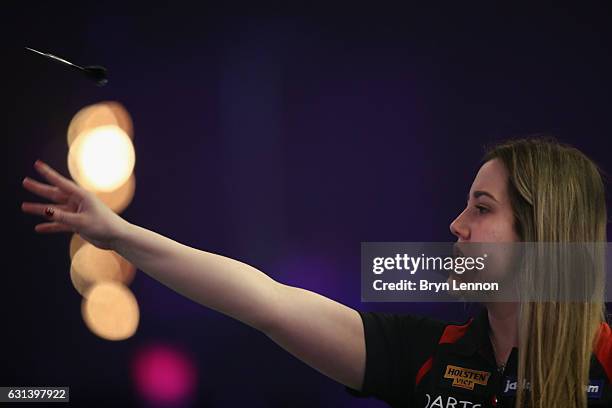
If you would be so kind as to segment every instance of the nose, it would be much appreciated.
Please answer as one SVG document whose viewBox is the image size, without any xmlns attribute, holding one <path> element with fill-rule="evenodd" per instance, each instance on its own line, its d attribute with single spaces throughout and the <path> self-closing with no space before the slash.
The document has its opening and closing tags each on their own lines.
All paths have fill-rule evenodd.
<svg viewBox="0 0 612 408">
<path fill-rule="evenodd" d="M 464 213 L 463 211 L 455 220 L 451 222 L 450 226 L 450 230 L 452 234 L 456 236 L 460 241 L 464 241 L 469 239 L 469 229 L 466 224 L 463 220 L 462 216 Z"/>
</svg>

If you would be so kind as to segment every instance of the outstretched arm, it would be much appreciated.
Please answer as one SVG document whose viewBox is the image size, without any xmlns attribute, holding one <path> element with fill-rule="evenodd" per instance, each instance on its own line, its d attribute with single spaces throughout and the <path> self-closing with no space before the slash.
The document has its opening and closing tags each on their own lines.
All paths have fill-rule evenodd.
<svg viewBox="0 0 612 408">
<path fill-rule="evenodd" d="M 149 275 L 172 289 L 203 305 L 239 320 L 261 331 L 290 353 L 324 374 L 344 384 L 356 389 L 360 388 L 365 362 L 365 351 L 363 327 L 360 316 L 355 310 L 311 291 L 279 283 L 257 269 L 234 259 L 188 247 L 154 232 L 135 225 L 128 224 L 115 242 L 113 249 Z"/>
<path fill-rule="evenodd" d="M 237 260 L 186 246 L 157 233 L 129 223 L 113 212 L 93 194 L 83 189 L 43 163 L 38 162 L 35 167 L 52 185 L 47 185 L 31 179 L 24 180 L 24 188 L 50 200 L 56 204 L 23 203 L 23 212 L 45 216 L 49 221 L 35 226 L 36 232 L 53 232 L 70 231 L 77 232 L 86 240 L 102 249 L 113 249 L 142 271 L 177 292 L 199 303 L 243 322 L 261 331 L 286 350 L 307 364 L 333 379 L 354 389 L 360 389 L 365 368 L 365 341 L 361 318 L 355 310 L 311 291 L 282 284 L 253 267 Z"/>
<path fill-rule="evenodd" d="M 278 295 L 277 282 L 252 266 L 227 257 L 189 247 L 157 233 L 133 224 L 125 223 L 111 247 L 142 271 L 177 292 L 203 305 L 232 317 L 257 329 L 264 331 L 271 323 L 273 306 Z"/>
</svg>

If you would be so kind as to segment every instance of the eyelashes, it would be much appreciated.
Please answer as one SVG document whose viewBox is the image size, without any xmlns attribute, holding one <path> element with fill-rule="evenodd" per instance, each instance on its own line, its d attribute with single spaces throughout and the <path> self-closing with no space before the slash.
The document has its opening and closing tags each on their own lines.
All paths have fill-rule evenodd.
<svg viewBox="0 0 612 408">
<path fill-rule="evenodd" d="M 489 212 L 489 209 L 483 206 L 478 206 L 480 205 L 476 206 L 475 207 L 481 215 Z"/>
</svg>

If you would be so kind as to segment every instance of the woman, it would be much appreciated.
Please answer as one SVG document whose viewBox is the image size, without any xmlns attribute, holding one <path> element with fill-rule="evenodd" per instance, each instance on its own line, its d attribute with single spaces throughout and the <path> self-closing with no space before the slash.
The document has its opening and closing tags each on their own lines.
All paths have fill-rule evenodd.
<svg viewBox="0 0 612 408">
<path fill-rule="evenodd" d="M 459 325 L 408 315 L 357 311 L 310 291 L 277 282 L 255 268 L 233 259 L 191 248 L 122 219 L 94 196 L 38 160 L 34 166 L 51 185 L 25 178 L 24 188 L 56 204 L 23 203 L 22 211 L 49 218 L 34 228 L 39 233 L 74 231 L 99 248 L 115 250 L 138 268 L 172 289 L 203 305 L 235 318 L 261 331 L 282 347 L 315 369 L 346 386 L 347 391 L 356 396 L 374 396 L 395 406 L 478 408 L 490 406 L 573 407 L 612 407 L 612 333 L 605 319 L 602 293 L 590 302 L 487 303 L 479 316 Z M 466 209 L 449 225 L 458 242 L 606 242 L 606 207 L 603 183 L 598 167 L 578 150 L 550 139 L 531 138 L 510 141 L 493 147 L 487 153 L 471 187 Z"/>
</svg>

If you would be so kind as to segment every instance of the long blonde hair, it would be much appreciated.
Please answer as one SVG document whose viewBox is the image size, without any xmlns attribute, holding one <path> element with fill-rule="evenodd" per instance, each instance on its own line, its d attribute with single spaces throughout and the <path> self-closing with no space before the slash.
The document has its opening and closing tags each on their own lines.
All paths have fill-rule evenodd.
<svg viewBox="0 0 612 408">
<path fill-rule="evenodd" d="M 483 162 L 498 158 L 505 166 L 509 175 L 508 186 L 510 201 L 513 209 L 515 229 L 522 242 L 607 242 L 606 229 L 607 217 L 605 192 L 603 179 L 606 175 L 600 167 L 576 148 L 559 142 L 552 136 L 533 136 L 527 138 L 511 139 L 488 148 L 483 158 Z M 516 407 L 548 408 L 553 407 L 587 408 L 586 386 L 589 380 L 590 358 L 601 322 L 605 320 L 605 306 L 602 289 L 590 302 L 522 302 L 520 307 L 518 384 L 530 384 L 528 393 L 521 385 L 517 387 Z"/>
</svg>

